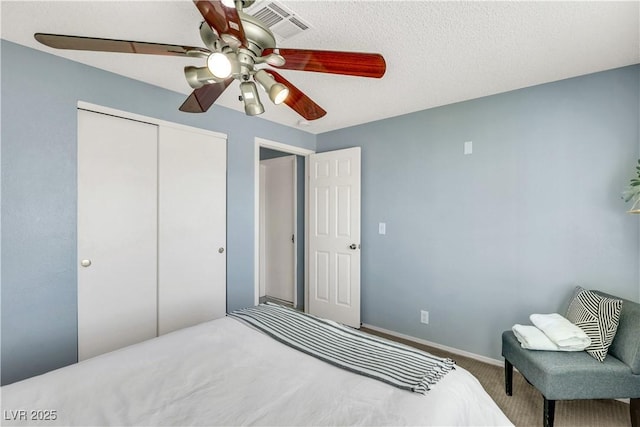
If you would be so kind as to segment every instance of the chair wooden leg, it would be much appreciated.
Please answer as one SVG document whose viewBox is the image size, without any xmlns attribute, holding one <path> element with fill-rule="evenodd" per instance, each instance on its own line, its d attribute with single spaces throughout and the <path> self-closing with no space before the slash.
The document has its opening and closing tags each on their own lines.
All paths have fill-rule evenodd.
<svg viewBox="0 0 640 427">
<path fill-rule="evenodd" d="M 553 427 L 554 421 L 555 404 L 555 400 L 549 400 L 544 397 L 544 404 L 543 423 L 544 427 Z"/>
<path fill-rule="evenodd" d="M 511 396 L 512 396 L 512 392 L 513 372 L 513 366 L 506 358 L 505 361 L 505 389 L 506 395 Z"/>
<path fill-rule="evenodd" d="M 640 427 L 640 398 L 631 398 L 630 401 L 630 410 L 631 426 L 634 427 Z"/>
</svg>

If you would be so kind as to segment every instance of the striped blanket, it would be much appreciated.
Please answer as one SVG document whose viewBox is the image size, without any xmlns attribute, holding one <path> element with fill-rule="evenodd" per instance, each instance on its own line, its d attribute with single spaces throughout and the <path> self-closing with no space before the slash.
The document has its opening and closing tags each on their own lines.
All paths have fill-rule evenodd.
<svg viewBox="0 0 640 427">
<path fill-rule="evenodd" d="M 396 387 L 424 395 L 437 381 L 454 368 L 455 362 L 450 359 L 439 358 L 414 348 L 375 337 L 325 319 L 320 318 L 271 303 L 266 303 L 255 307 L 238 310 L 227 315 L 243 321 L 262 331 L 273 338 L 289 346 L 340 368 L 385 382 Z"/>
</svg>

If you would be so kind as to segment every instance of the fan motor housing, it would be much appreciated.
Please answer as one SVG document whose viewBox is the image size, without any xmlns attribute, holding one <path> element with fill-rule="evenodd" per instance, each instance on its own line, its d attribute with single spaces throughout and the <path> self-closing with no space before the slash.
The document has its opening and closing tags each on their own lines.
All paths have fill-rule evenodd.
<svg viewBox="0 0 640 427">
<path fill-rule="evenodd" d="M 257 56 L 261 56 L 264 49 L 276 47 L 276 41 L 272 32 L 259 20 L 249 15 L 239 11 L 239 16 L 241 20 L 245 35 L 249 45 L 248 48 Z"/>
</svg>

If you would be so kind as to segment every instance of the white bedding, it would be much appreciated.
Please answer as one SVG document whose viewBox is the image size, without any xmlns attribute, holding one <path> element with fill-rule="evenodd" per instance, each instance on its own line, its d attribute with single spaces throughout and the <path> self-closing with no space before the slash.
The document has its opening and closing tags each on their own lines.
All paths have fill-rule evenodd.
<svg viewBox="0 0 640 427">
<path fill-rule="evenodd" d="M 179 331 L 1 388 L 3 425 L 266 425 L 277 426 L 300 425 L 512 425 L 474 377 L 460 366 L 444 376 L 426 396 L 398 389 L 387 384 L 340 369 L 290 348 L 232 318 L 223 318 Z M 47 414 L 41 411 L 55 411 L 55 420 L 39 421 L 31 418 Z M 25 415 L 26 421 L 10 420 Z"/>
</svg>

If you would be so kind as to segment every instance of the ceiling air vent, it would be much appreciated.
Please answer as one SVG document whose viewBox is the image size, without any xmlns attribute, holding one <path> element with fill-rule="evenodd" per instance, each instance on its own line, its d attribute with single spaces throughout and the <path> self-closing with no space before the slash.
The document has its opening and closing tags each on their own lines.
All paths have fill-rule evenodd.
<svg viewBox="0 0 640 427">
<path fill-rule="evenodd" d="M 311 28 L 309 24 L 291 10 L 283 5 L 274 1 L 265 0 L 263 1 L 258 1 L 246 10 L 246 13 L 260 20 L 266 24 L 275 36 L 278 43 L 289 39 Z"/>
</svg>

